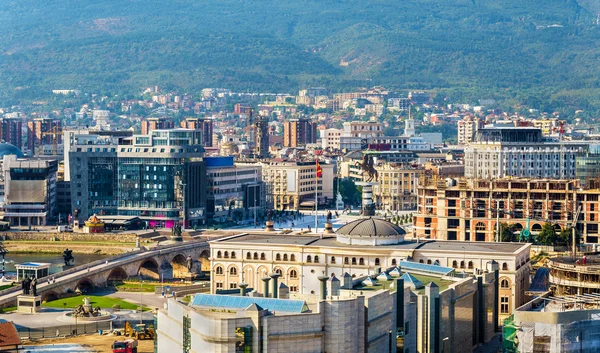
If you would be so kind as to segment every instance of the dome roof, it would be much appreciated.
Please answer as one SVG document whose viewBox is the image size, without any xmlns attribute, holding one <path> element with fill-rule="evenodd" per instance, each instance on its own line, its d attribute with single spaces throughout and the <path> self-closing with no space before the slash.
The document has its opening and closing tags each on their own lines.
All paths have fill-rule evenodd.
<svg viewBox="0 0 600 353">
<path fill-rule="evenodd" d="M 366 218 L 353 221 L 348 223 L 337 230 L 336 233 L 340 235 L 365 237 L 394 236 L 405 235 L 405 231 L 401 227 L 397 226 L 390 222 L 384 220 L 373 218 Z"/>
<path fill-rule="evenodd" d="M 6 155 L 16 155 L 18 159 L 19 158 L 23 158 L 25 157 L 22 151 L 18 148 L 10 143 L 3 142 L 1 143 L 0 144 L 0 158 Z"/>
</svg>

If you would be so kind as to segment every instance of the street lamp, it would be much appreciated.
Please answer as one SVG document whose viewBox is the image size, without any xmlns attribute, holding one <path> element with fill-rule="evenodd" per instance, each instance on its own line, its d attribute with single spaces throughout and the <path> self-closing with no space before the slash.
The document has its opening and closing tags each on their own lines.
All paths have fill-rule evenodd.
<svg viewBox="0 0 600 353">
<path fill-rule="evenodd" d="M 142 293 L 143 295 L 142 288 L 143 279 L 142 276 L 141 271 L 142 270 L 138 271 L 138 275 L 140 278 L 140 307 L 139 305 L 140 313 L 140 324 L 142 324 L 142 315 L 143 309 L 142 311 L 143 306 L 142 304 L 143 300 Z"/>
<path fill-rule="evenodd" d="M 442 353 L 446 353 L 446 342 L 449 341 L 449 337 L 444 337 L 446 338 L 443 338 L 442 342 L 443 344 Z"/>
<path fill-rule="evenodd" d="M 2 257 L 2 269 L 1 271 L 2 275 L 0 278 L 4 278 L 5 276 L 5 257 L 8 252 L 8 251 L 2 242 L 0 242 L 0 254 Z"/>
</svg>

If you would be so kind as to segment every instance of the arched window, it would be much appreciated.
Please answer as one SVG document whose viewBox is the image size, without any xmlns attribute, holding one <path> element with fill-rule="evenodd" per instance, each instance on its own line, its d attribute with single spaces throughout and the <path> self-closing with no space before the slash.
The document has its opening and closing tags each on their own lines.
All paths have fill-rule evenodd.
<svg viewBox="0 0 600 353">
<path fill-rule="evenodd" d="M 253 259 L 256 260 L 258 260 L 259 259 L 258 254 L 256 251 L 253 255 Z"/>
<path fill-rule="evenodd" d="M 295 262 L 296 261 L 295 256 L 296 255 L 292 254 L 290 256 L 290 261 Z"/>
<path fill-rule="evenodd" d="M 229 272 L 231 276 L 232 275 L 237 275 L 237 268 L 233 267 L 232 267 Z"/>
<path fill-rule="evenodd" d="M 375 265 L 378 266 L 380 265 L 380 259 L 379 258 L 375 258 Z"/>
<path fill-rule="evenodd" d="M 250 252 L 247 252 L 247 257 L 246 255 L 247 260 L 251 260 L 252 258 L 252 256 Z"/>
<path fill-rule="evenodd" d="M 236 259 L 236 253 L 232 251 L 231 256 L 232 259 Z"/>
<path fill-rule="evenodd" d="M 224 258 L 229 258 L 229 254 L 226 250 L 224 253 Z"/>
<path fill-rule="evenodd" d="M 282 276 L 282 270 L 278 268 L 275 270 L 275 273 L 280 274 L 278 275 Z"/>
<path fill-rule="evenodd" d="M 460 268 L 464 269 L 465 267 L 465 262 L 463 261 L 461 261 L 460 266 Z"/>
<path fill-rule="evenodd" d="M 266 257 L 265 253 L 261 253 L 260 258 L 260 260 L 264 260 L 262 261 L 266 260 Z"/>
<path fill-rule="evenodd" d="M 307 264 L 308 263 L 311 263 L 312 262 L 312 258 L 309 254 L 306 259 Z"/>
<path fill-rule="evenodd" d="M 427 261 L 427 264 L 432 264 L 432 262 L 429 258 Z"/>
<path fill-rule="evenodd" d="M 296 279 L 297 277 L 297 271 L 295 270 L 291 270 L 290 273 L 290 278 L 292 279 Z"/>
<path fill-rule="evenodd" d="M 419 263 L 424 263 L 423 259 L 421 259 L 420 258 Z"/>
<path fill-rule="evenodd" d="M 288 256 L 289 255 L 285 254 L 283 256 L 283 261 L 288 261 Z"/>
<path fill-rule="evenodd" d="M 332 264 L 335 264 L 336 263 L 336 259 L 333 255 L 330 260 L 331 265 Z"/>
<path fill-rule="evenodd" d="M 359 258 L 359 264 L 360 266 L 364 266 L 364 259 L 363 258 Z"/>
<path fill-rule="evenodd" d="M 397 264 L 397 263 L 396 259 L 392 259 L 392 263 L 391 261 L 392 266 L 396 266 Z"/>
<path fill-rule="evenodd" d="M 222 258 L 222 254 L 221 251 L 218 251 L 217 254 L 217 258 Z"/>
<path fill-rule="evenodd" d="M 502 270 L 504 271 L 508 271 L 508 265 L 505 261 L 502 266 Z"/>
<path fill-rule="evenodd" d="M 344 258 L 344 263 L 345 265 L 349 265 L 349 258 L 347 257 Z"/>
<path fill-rule="evenodd" d="M 319 263 L 319 257 L 320 256 L 316 255 L 314 257 L 314 263 Z"/>
<path fill-rule="evenodd" d="M 507 289 L 510 288 L 510 285 L 508 280 L 506 279 L 502 279 L 501 282 L 501 288 Z"/>
<path fill-rule="evenodd" d="M 474 267 L 474 265 L 472 261 L 469 261 L 468 264 L 468 269 L 473 269 Z"/>
<path fill-rule="evenodd" d="M 455 259 L 452 263 L 452 267 L 455 268 L 459 267 L 458 266 L 458 264 L 456 260 Z"/>
<path fill-rule="evenodd" d="M 276 255 L 276 261 L 281 261 L 281 256 L 278 252 Z"/>
<path fill-rule="evenodd" d="M 222 275 L 223 273 L 223 267 L 219 266 L 215 268 L 215 273 L 218 275 Z"/>
<path fill-rule="evenodd" d="M 353 257 L 352 260 L 352 265 L 356 265 L 357 263 L 357 261 L 355 257 Z"/>
</svg>

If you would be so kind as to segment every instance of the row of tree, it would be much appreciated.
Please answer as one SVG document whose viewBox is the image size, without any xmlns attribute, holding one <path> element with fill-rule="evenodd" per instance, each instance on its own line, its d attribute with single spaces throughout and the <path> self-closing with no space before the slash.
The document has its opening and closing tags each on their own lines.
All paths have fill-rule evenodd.
<svg viewBox="0 0 600 353">
<path fill-rule="evenodd" d="M 536 235 L 531 234 L 527 237 L 522 237 L 523 231 L 519 232 L 515 227 L 516 226 L 506 223 L 500 223 L 500 238 L 502 242 L 514 242 L 525 241 L 540 245 L 555 246 L 570 246 L 572 239 L 572 228 L 568 227 L 559 231 L 550 223 L 545 223 L 539 233 L 535 234 Z M 579 239 L 579 234 L 577 234 L 577 235 Z"/>
</svg>

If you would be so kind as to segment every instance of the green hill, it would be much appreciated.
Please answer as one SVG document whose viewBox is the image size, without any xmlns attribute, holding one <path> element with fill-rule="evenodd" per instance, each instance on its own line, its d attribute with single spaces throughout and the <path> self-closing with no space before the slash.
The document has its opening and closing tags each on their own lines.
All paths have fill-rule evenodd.
<svg viewBox="0 0 600 353">
<path fill-rule="evenodd" d="M 156 84 L 193 91 L 210 85 L 240 90 L 291 91 L 306 85 L 325 85 L 335 90 L 377 85 L 400 89 L 443 89 L 445 94 L 455 99 L 500 98 L 513 105 L 523 104 L 545 110 L 565 107 L 600 112 L 600 69 L 600 27 L 596 22 L 600 0 L 475 0 L 412 0 L 394 1 L 372 0 L 223 0 L 219 1 L 195 0 L 148 1 L 134 0 L 65 0 L 58 2 L 23 0 L 6 2 L 0 12 L 0 104 L 42 97 L 52 89 L 77 89 L 108 92 L 138 92 L 143 86 Z"/>
</svg>

